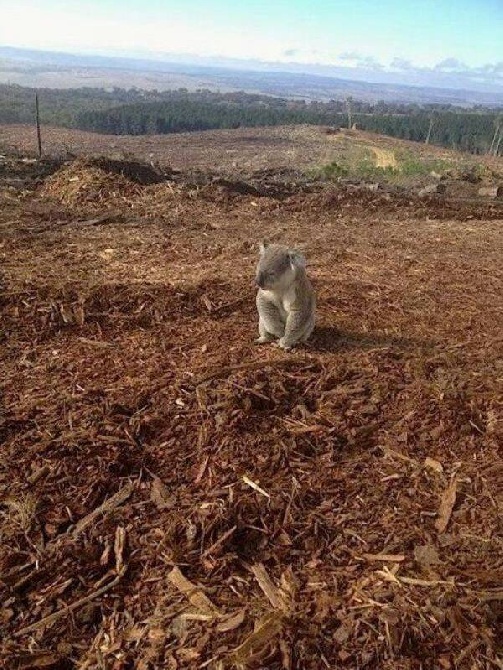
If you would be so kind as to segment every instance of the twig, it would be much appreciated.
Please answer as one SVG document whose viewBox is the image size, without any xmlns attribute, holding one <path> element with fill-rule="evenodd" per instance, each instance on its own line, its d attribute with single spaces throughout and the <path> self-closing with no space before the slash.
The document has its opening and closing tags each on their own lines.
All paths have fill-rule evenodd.
<svg viewBox="0 0 503 670">
<path fill-rule="evenodd" d="M 216 549 L 219 549 L 232 534 L 236 531 L 237 527 L 238 526 L 234 525 L 228 530 L 224 533 L 208 548 L 202 553 L 202 557 L 205 557 L 209 555 L 214 553 Z"/>
<path fill-rule="evenodd" d="M 256 491 L 265 497 L 269 499 L 271 498 L 270 494 L 248 477 L 245 475 L 242 476 L 242 481 Z"/>
<path fill-rule="evenodd" d="M 134 488 L 134 483 L 128 483 L 114 495 L 78 522 L 72 533 L 73 540 L 84 530 L 93 523 L 98 516 L 109 512 L 123 503 L 129 498 Z"/>
<path fill-rule="evenodd" d="M 386 553 L 378 554 L 370 554 L 366 553 L 368 554 L 363 554 L 363 558 L 369 561 L 397 562 L 402 562 L 406 558 L 404 554 L 384 554 Z"/>
<path fill-rule="evenodd" d="M 13 637 L 19 637 L 26 634 L 53 623 L 63 616 L 77 609 L 83 605 L 99 597 L 111 589 L 118 584 L 124 573 L 120 573 L 110 583 L 98 589 L 92 593 L 74 602 L 28 626 L 13 633 Z"/>
</svg>

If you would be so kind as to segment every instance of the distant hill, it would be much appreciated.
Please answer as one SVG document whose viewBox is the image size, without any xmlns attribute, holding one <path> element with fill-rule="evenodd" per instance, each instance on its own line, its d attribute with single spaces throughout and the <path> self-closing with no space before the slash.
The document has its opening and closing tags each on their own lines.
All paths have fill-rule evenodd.
<svg viewBox="0 0 503 670">
<path fill-rule="evenodd" d="M 50 88 L 107 87 L 137 88 L 160 91 L 184 87 L 191 91 L 203 88 L 215 91 L 243 91 L 310 100 L 342 99 L 351 96 L 358 100 L 376 102 L 380 100 L 389 102 L 434 103 L 468 106 L 477 104 L 503 105 L 503 90 L 492 90 L 482 87 L 472 91 L 454 87 L 413 86 L 392 82 L 361 81 L 365 73 L 347 68 L 333 69 L 345 77 L 294 71 L 294 66 L 274 64 L 241 61 L 219 61 L 183 62 L 183 58 L 170 60 L 162 56 L 156 59 L 70 54 L 2 46 L 0 50 L 0 83 L 11 83 L 26 86 Z M 325 72 L 322 67 L 314 72 Z"/>
</svg>

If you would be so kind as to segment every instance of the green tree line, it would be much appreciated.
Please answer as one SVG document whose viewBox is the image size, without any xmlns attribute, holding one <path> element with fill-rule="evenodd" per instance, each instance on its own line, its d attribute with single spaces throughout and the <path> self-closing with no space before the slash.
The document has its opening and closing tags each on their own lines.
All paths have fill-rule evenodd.
<svg viewBox="0 0 503 670">
<path fill-rule="evenodd" d="M 247 127 L 305 124 L 324 125 L 338 127 L 348 125 L 346 100 L 331 100 L 326 102 L 297 100 L 240 92 L 220 93 L 202 89 L 192 92 L 182 89 L 161 92 L 135 89 L 113 89 L 82 88 L 78 89 L 39 89 L 41 119 L 43 124 L 81 129 L 101 133 L 120 135 L 162 134 L 202 130 Z M 448 105 L 421 105 L 417 104 L 351 101 L 351 119 L 359 129 L 421 142 L 430 134 L 430 143 L 477 153 L 485 153 L 490 147 L 497 121 L 501 116 L 501 110 L 477 107 L 467 110 Z M 0 123 L 33 123 L 35 90 L 18 86 L 0 85 Z"/>
</svg>

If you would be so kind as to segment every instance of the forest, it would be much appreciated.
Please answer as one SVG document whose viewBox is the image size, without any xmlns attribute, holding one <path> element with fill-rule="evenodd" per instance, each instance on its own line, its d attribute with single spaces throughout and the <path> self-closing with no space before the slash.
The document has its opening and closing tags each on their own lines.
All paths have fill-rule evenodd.
<svg viewBox="0 0 503 670">
<path fill-rule="evenodd" d="M 450 105 L 430 104 L 426 105 L 382 102 L 370 103 L 353 100 L 307 101 L 240 92 L 220 93 L 202 89 L 192 92 L 182 89 L 161 92 L 136 89 L 110 89 L 81 88 L 77 89 L 38 89 L 41 123 L 115 135 L 127 134 L 138 135 L 171 133 L 215 129 L 300 124 L 311 124 L 335 127 L 347 127 L 349 122 L 360 129 L 400 138 L 423 142 L 429 136 L 430 143 L 479 154 L 488 152 L 496 129 L 502 122 L 502 110 L 481 106 L 464 109 Z M 35 90 L 14 85 L 0 85 L 0 124 L 33 123 Z"/>
</svg>

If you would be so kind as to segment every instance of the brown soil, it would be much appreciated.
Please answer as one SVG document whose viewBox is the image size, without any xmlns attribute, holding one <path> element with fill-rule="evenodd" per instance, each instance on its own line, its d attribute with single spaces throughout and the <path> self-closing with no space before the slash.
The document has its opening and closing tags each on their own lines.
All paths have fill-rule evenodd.
<svg viewBox="0 0 503 670">
<path fill-rule="evenodd" d="M 503 575 L 502 505 L 503 249 L 501 207 L 496 203 L 467 203 L 370 190 L 352 184 L 271 187 L 272 172 L 249 184 L 176 177 L 145 185 L 130 172 L 78 160 L 30 181 L 33 191 L 6 181 L 0 188 L 0 225 L 2 341 L 0 488 L 0 661 L 10 668 L 283 668 L 483 669 L 501 667 Z M 318 299 L 318 325 L 309 345 L 291 353 L 252 344 L 258 328 L 252 280 L 258 239 L 289 241 L 305 251 Z"/>
</svg>

